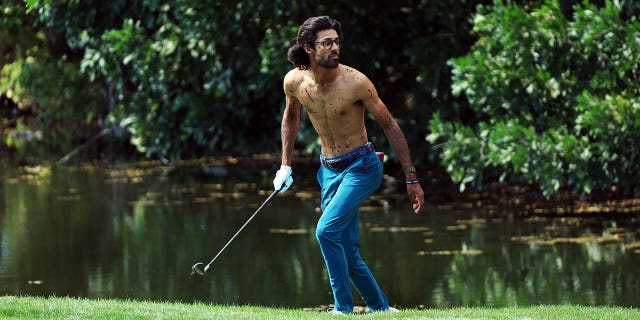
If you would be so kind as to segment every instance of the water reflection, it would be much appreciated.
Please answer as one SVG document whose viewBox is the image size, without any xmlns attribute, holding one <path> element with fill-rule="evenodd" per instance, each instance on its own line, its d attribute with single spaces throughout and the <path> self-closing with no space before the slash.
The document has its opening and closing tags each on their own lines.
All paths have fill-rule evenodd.
<svg viewBox="0 0 640 320">
<path fill-rule="evenodd" d="M 324 266 L 314 235 L 318 198 L 313 185 L 301 193 L 288 192 L 266 207 L 223 254 L 204 278 L 190 277 L 190 268 L 196 262 L 208 262 L 269 194 L 269 172 L 231 168 L 228 176 L 251 182 L 229 183 L 222 178 L 193 176 L 193 170 L 168 174 L 166 169 L 155 163 L 110 168 L 88 167 L 51 169 L 5 170 L 0 175 L 0 294 L 22 294 L 185 301 L 306 307 L 330 304 L 332 300 Z M 639 226 L 635 214 L 615 218 L 520 218 L 514 213 L 501 213 L 471 208 L 463 210 L 430 208 L 428 213 L 420 216 L 412 215 L 403 207 L 371 205 L 361 212 L 361 251 L 392 302 L 401 307 L 499 306 L 566 303 L 640 306 L 640 275 L 636 267 L 640 261 Z"/>
</svg>

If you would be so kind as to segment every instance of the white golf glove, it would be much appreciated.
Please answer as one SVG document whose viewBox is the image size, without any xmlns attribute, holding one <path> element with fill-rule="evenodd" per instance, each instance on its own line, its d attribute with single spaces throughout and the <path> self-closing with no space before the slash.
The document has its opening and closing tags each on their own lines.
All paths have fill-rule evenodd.
<svg viewBox="0 0 640 320">
<path fill-rule="evenodd" d="M 281 193 L 286 191 L 291 185 L 293 181 L 292 174 L 292 167 L 285 165 L 281 165 L 280 169 L 276 173 L 276 175 L 273 181 L 274 189 L 279 191 Z"/>
</svg>

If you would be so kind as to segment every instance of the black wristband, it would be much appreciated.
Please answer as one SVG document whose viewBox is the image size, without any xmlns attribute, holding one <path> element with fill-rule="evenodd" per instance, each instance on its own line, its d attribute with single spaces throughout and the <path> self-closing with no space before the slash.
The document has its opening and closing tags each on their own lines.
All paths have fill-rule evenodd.
<svg viewBox="0 0 640 320">
<path fill-rule="evenodd" d="M 414 179 L 412 180 L 407 180 L 404 182 L 408 185 L 411 184 L 418 184 L 419 182 L 419 180 L 418 179 Z"/>
</svg>

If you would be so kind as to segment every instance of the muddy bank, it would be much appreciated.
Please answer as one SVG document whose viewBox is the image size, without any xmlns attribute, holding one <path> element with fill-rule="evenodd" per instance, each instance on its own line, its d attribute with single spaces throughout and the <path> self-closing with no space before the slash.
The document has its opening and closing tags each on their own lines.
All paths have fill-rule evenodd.
<svg viewBox="0 0 640 320">
<path fill-rule="evenodd" d="M 523 215 L 633 215 L 640 213 L 640 197 L 629 196 L 617 189 L 593 191 L 590 195 L 581 196 L 572 194 L 569 190 L 561 190 L 551 197 L 547 199 L 536 186 L 517 182 L 502 183 L 487 181 L 481 190 L 470 190 L 459 192 L 458 186 L 451 182 L 446 172 L 441 168 L 417 166 L 418 174 L 429 206 L 458 209 L 473 208 L 484 208 L 492 212 L 517 212 Z M 386 161 L 382 186 L 374 196 L 372 202 L 380 198 L 397 204 L 408 200 L 404 191 L 404 176 L 398 164 Z M 278 168 L 280 163 L 279 157 L 271 154 L 263 154 L 234 158 L 231 162 L 224 161 L 226 167 L 234 166 L 243 170 L 258 170 L 267 182 Z M 298 190 L 317 192 L 315 176 L 319 163 L 315 156 L 297 156 L 293 165 Z M 207 171 L 211 172 L 211 168 L 219 168 L 223 158 L 199 160 L 204 168 L 217 162 L 218 166 L 209 167 Z"/>
</svg>

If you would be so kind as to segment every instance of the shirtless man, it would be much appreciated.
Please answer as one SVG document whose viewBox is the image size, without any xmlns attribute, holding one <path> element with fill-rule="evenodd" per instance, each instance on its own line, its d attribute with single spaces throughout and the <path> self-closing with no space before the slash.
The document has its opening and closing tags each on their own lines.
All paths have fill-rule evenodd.
<svg viewBox="0 0 640 320">
<path fill-rule="evenodd" d="M 342 31 L 338 21 L 327 16 L 308 18 L 299 29 L 296 44 L 289 49 L 288 57 L 295 68 L 284 77 L 284 89 L 286 96 L 286 104 L 281 125 L 282 151 L 281 167 L 274 180 L 274 188 L 284 193 L 293 182 L 291 165 L 295 140 L 299 127 L 301 109 L 303 105 L 321 141 L 321 165 L 316 176 L 321 187 L 321 208 L 323 212 L 316 229 L 316 234 L 327 268 L 334 297 L 334 313 L 353 312 L 353 303 L 350 282 L 354 285 L 372 311 L 398 310 L 389 307 L 388 301 L 359 253 L 358 232 L 359 206 L 380 186 L 383 169 L 382 164 L 368 138 L 364 123 L 365 110 L 372 114 L 382 127 L 404 170 L 408 195 L 415 213 L 419 213 L 424 205 L 424 193 L 418 181 L 404 134 L 379 97 L 373 84 L 366 76 L 354 69 L 339 63 Z"/>
</svg>

